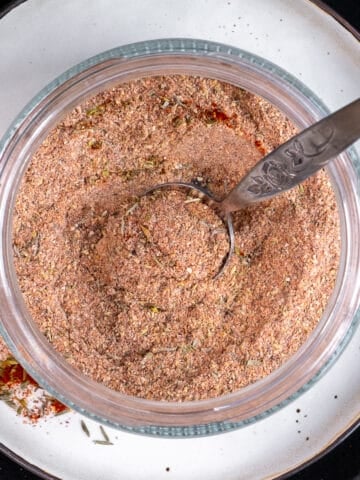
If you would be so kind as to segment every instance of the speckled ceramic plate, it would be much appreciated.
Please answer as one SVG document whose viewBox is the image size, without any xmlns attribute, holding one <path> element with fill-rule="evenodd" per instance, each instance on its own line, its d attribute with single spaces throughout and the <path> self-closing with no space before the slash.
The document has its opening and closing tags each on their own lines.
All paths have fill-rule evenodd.
<svg viewBox="0 0 360 480">
<path fill-rule="evenodd" d="M 0 137 L 23 106 L 46 84 L 69 67 L 90 56 L 118 45 L 159 37 L 197 37 L 230 44 L 255 53 L 276 63 L 303 81 L 333 110 L 360 96 L 360 45 L 353 35 L 331 16 L 307 0 L 187 0 L 125 1 L 102 0 L 98 2 L 86 0 L 28 0 L 7 14 L 0 22 L 1 67 L 0 72 Z M 33 467 L 40 476 L 67 480 L 170 479 L 188 479 L 226 480 L 277 478 L 297 468 L 320 454 L 360 421 L 360 332 L 359 328 L 343 353 L 331 369 L 306 392 L 282 409 L 264 419 L 233 432 L 205 438 L 183 439 L 163 439 L 142 437 L 106 428 L 107 433 L 113 445 L 104 445 L 93 442 L 103 438 L 98 425 L 85 419 L 91 435 L 86 435 L 81 427 L 81 415 L 73 413 L 51 419 L 33 426 L 25 423 L 5 404 L 0 402 L 0 441 L 4 450 Z"/>
</svg>

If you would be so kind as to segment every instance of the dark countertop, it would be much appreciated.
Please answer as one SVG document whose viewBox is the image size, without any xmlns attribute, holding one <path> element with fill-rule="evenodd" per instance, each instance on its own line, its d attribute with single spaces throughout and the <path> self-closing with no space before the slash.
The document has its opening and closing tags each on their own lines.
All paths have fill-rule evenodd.
<svg viewBox="0 0 360 480">
<path fill-rule="evenodd" d="M 344 440 L 334 448 L 330 450 L 327 454 L 299 472 L 290 476 L 288 480 L 360 480 L 360 426 Z M 360 31 L 360 0 L 323 0 L 323 2 L 332 8 L 355 28 Z M 37 480 L 40 478 L 11 460 L 4 454 L 0 452 L 0 480 Z M 24 0 L 17 0 L 13 1 L 5 0 L 0 8 L 0 16 L 13 6 L 20 4 Z"/>
</svg>

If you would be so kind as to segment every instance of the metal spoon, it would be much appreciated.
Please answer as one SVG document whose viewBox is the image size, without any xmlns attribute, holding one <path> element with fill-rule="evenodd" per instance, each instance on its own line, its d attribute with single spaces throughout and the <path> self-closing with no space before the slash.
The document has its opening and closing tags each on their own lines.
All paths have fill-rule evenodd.
<svg viewBox="0 0 360 480">
<path fill-rule="evenodd" d="M 360 137 L 360 98 L 350 104 L 324 118 L 301 132 L 260 160 L 223 199 L 219 199 L 205 188 L 195 183 L 177 181 L 164 183 L 156 185 L 147 190 L 143 195 L 150 193 L 160 188 L 183 187 L 196 190 L 202 194 L 216 210 L 227 225 L 229 240 L 229 250 L 218 273 L 215 277 L 216 278 L 223 272 L 234 251 L 234 232 L 231 213 L 253 204 L 273 197 L 296 186 L 325 166 L 331 160 L 343 151 Z"/>
</svg>

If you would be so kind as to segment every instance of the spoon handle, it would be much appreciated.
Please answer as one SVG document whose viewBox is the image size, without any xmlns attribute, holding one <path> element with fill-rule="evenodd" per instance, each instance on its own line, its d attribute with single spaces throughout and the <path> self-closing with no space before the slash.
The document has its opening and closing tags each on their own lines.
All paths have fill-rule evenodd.
<svg viewBox="0 0 360 480">
<path fill-rule="evenodd" d="M 227 212 L 235 211 L 247 205 L 273 197 L 297 185 L 326 165 L 331 159 L 339 154 L 360 137 L 360 98 L 350 104 L 319 121 L 295 136 L 259 161 L 239 183 L 224 199 L 221 203 L 223 210 Z"/>
</svg>

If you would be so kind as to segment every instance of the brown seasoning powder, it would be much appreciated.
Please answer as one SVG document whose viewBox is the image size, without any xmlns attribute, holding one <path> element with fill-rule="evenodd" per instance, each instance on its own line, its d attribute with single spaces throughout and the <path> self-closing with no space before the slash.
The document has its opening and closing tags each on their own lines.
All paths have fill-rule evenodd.
<svg viewBox="0 0 360 480">
<path fill-rule="evenodd" d="M 14 259 L 20 286 L 31 314 L 45 336 L 74 368 L 115 390 L 143 398 L 176 401 L 204 399 L 235 391 L 269 374 L 297 351 L 317 325 L 333 288 L 338 266 L 340 245 L 337 206 L 328 176 L 322 171 L 298 187 L 278 197 L 235 214 L 236 253 L 222 277 L 212 280 L 228 248 L 226 230 L 214 212 L 191 192 L 164 190 L 140 199 L 137 195 L 154 184 L 172 180 L 199 181 L 219 196 L 224 196 L 259 159 L 295 134 L 297 130 L 278 110 L 262 99 L 238 88 L 212 79 L 177 75 L 140 79 L 103 91 L 72 111 L 48 136 L 34 156 L 25 176 L 17 199 L 14 217 Z"/>
</svg>

